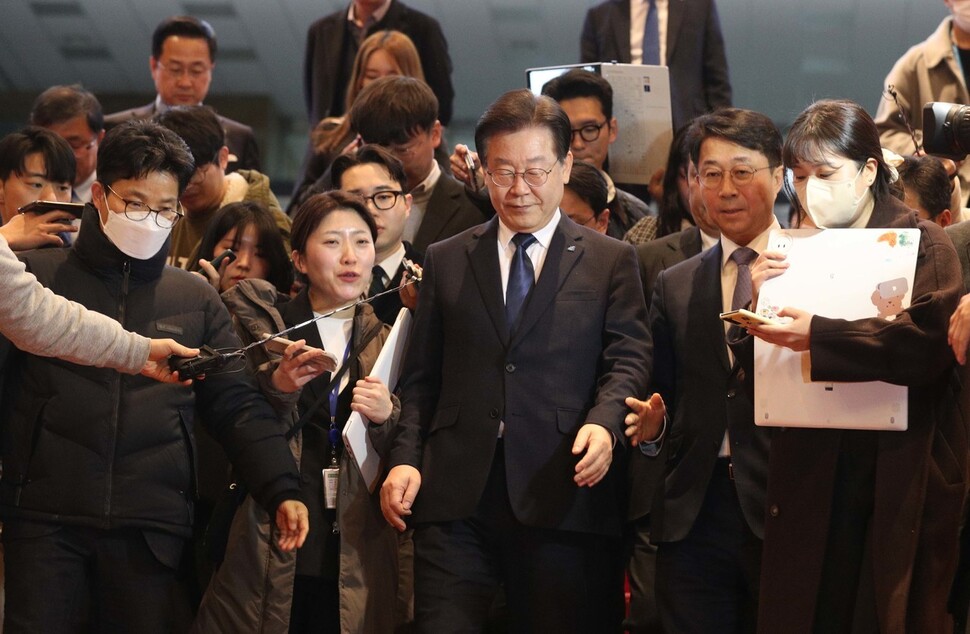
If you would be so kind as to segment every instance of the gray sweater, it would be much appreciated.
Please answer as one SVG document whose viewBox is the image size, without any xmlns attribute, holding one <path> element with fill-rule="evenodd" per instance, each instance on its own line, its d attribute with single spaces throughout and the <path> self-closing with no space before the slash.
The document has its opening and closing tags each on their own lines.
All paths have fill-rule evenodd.
<svg viewBox="0 0 970 634">
<path fill-rule="evenodd" d="M 56 295 L 40 284 L 8 246 L 7 241 L 0 234 L 0 332 L 21 350 L 35 355 L 60 358 L 74 363 L 112 368 L 134 374 L 140 371 L 148 359 L 150 340 L 140 335 L 128 332 L 116 321 Z"/>
</svg>

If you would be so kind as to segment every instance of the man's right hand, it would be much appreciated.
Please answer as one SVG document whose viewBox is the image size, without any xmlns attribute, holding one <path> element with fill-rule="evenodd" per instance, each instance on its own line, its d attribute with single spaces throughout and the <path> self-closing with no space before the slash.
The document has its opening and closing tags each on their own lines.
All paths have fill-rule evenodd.
<svg viewBox="0 0 970 634">
<path fill-rule="evenodd" d="M 403 517 L 411 515 L 411 508 L 421 485 L 421 474 L 415 467 L 408 465 L 399 465 L 391 469 L 381 488 L 381 508 L 385 518 L 391 526 L 402 533 L 407 527 Z"/>
<path fill-rule="evenodd" d="M 666 411 L 665 405 L 660 394 L 654 393 L 647 401 L 641 401 L 633 397 L 626 397 L 625 404 L 633 411 L 626 415 L 624 422 L 627 427 L 625 433 L 634 447 L 643 442 L 652 442 L 656 440 L 660 433 Z"/>
<path fill-rule="evenodd" d="M 471 150 L 466 145 L 460 144 L 456 144 L 454 153 L 450 157 L 450 165 L 453 177 L 463 184 L 469 189 L 475 193 L 484 187 L 484 173 L 479 159 L 477 153 Z M 470 160 L 474 166 L 475 170 L 469 170 L 468 165 L 468 160 Z"/>
<path fill-rule="evenodd" d="M 199 354 L 199 349 L 188 348 L 171 339 L 152 339 L 150 343 L 150 351 L 149 358 L 140 372 L 143 375 L 161 382 L 170 383 L 180 382 L 178 375 L 170 369 L 167 358 L 171 356 L 188 357 L 195 357 Z M 187 386 L 192 381 L 182 381 Z"/>
<path fill-rule="evenodd" d="M 22 251 L 50 245 L 57 246 L 64 246 L 63 240 L 56 234 L 77 232 L 77 226 L 57 221 L 63 220 L 72 221 L 76 218 L 69 212 L 56 210 L 41 214 L 29 213 L 16 214 L 0 228 L 1 232 L 13 251 Z"/>
</svg>

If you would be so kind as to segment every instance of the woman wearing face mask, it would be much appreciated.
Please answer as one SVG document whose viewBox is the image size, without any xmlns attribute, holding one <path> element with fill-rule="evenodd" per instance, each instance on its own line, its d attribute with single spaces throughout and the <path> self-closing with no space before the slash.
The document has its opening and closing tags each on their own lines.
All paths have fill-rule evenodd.
<svg viewBox="0 0 970 634">
<path fill-rule="evenodd" d="M 390 329 L 377 319 L 369 303 L 338 312 L 287 335 L 294 341 L 281 356 L 257 347 L 249 361 L 259 367 L 258 381 L 288 424 L 307 417 L 293 449 L 299 458 L 304 484 L 302 491 L 315 527 L 296 556 L 280 552 L 269 539 L 269 517 L 248 499 L 235 515 L 224 562 L 213 577 L 200 608 L 194 632 L 393 632 L 407 617 L 410 594 L 409 554 L 410 540 L 401 538 L 381 517 L 378 491 L 370 494 L 356 464 L 344 448 L 340 433 L 352 409 L 362 414 L 378 453 L 389 444 L 399 413 L 399 404 L 380 380 L 367 377 Z M 312 196 L 299 209 L 291 231 L 292 257 L 297 270 L 307 279 L 307 287 L 291 300 L 263 280 L 245 279 L 223 295 L 244 339 L 253 340 L 256 333 L 275 332 L 356 302 L 367 291 L 375 256 L 376 225 L 362 198 L 336 191 Z M 321 473 L 325 469 L 338 469 L 335 507 L 325 502 L 329 490 Z M 336 356 L 338 380 L 318 366 L 321 348 Z M 317 350 L 305 350 L 305 342 Z"/>
<path fill-rule="evenodd" d="M 968 451 L 966 432 L 956 413 L 954 359 L 947 345 L 947 322 L 962 291 L 961 272 L 947 235 L 935 224 L 921 220 L 888 192 L 893 174 L 884 162 L 874 122 L 859 105 L 848 101 L 820 101 L 808 107 L 794 122 L 784 145 L 783 158 L 793 177 L 793 202 L 819 228 L 919 228 L 921 236 L 911 306 L 890 321 L 877 317 L 846 322 L 786 307 L 781 314 L 794 318 L 789 324 L 751 328 L 750 333 L 774 344 L 809 353 L 812 381 L 882 381 L 909 386 L 909 427 L 907 431 L 783 429 L 773 436 L 768 474 L 767 517 L 762 564 L 759 628 L 762 632 L 945 632 L 953 626 L 945 607 L 955 566 Z M 765 253 L 751 268 L 755 296 L 764 280 L 784 274 L 787 265 L 780 254 Z M 739 358 L 751 361 L 750 337 L 734 345 Z"/>
</svg>

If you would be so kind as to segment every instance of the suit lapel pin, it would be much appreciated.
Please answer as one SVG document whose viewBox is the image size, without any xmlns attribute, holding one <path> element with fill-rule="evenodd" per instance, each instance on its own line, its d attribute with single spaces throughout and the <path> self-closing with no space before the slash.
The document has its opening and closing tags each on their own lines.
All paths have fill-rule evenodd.
<svg viewBox="0 0 970 634">
<path fill-rule="evenodd" d="M 573 246 L 569 246 L 566 250 L 569 252 L 573 252 L 577 249 L 576 248 L 573 244 Z"/>
</svg>

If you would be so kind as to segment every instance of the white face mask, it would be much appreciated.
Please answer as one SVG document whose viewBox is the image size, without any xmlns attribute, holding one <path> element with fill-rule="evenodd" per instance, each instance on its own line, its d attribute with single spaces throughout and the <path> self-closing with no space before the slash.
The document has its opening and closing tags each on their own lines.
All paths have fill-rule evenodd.
<svg viewBox="0 0 970 634">
<path fill-rule="evenodd" d="M 970 0 L 952 0 L 950 7 L 954 22 L 962 31 L 970 33 Z"/>
<path fill-rule="evenodd" d="M 805 205 L 806 210 L 812 221 L 818 228 L 837 228 L 850 226 L 861 216 L 865 191 L 862 195 L 856 194 L 856 183 L 865 166 L 864 164 L 854 178 L 840 181 L 829 181 L 820 179 L 814 176 L 809 176 L 807 180 Z"/>
<path fill-rule="evenodd" d="M 149 259 L 158 253 L 171 233 L 171 228 L 160 227 L 155 220 L 153 214 L 141 221 L 134 221 L 130 219 L 123 213 L 116 213 L 110 210 L 105 196 L 105 207 L 107 211 L 107 221 L 102 223 L 102 228 L 105 234 L 109 239 L 120 251 L 133 258 L 143 260 Z"/>
</svg>

